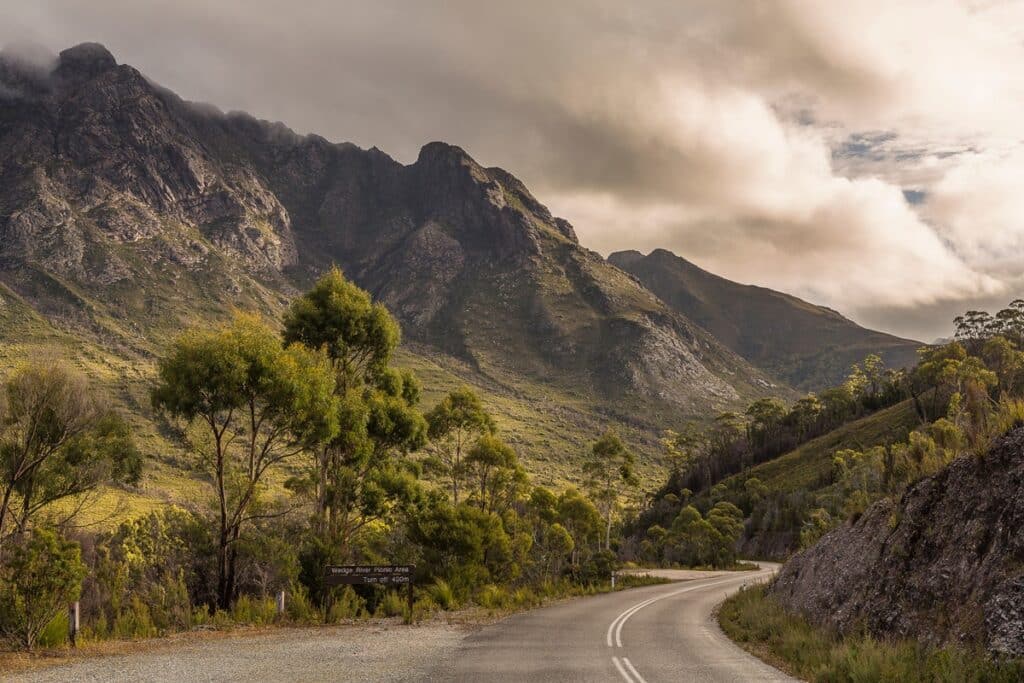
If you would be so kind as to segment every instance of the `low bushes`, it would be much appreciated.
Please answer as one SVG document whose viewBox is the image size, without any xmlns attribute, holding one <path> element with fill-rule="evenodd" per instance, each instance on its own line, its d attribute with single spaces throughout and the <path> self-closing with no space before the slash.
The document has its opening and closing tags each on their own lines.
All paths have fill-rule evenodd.
<svg viewBox="0 0 1024 683">
<path fill-rule="evenodd" d="M 787 613 L 767 592 L 763 585 L 742 590 L 723 604 L 719 614 L 719 621 L 725 633 L 745 648 L 773 664 L 803 679 L 823 683 L 867 681 L 899 681 L 905 683 L 1014 683 L 1024 679 L 1024 666 L 1021 662 L 992 660 L 983 653 L 958 648 L 936 649 L 911 641 L 883 641 L 862 633 L 842 637 L 809 624 L 804 618 Z"/>
</svg>

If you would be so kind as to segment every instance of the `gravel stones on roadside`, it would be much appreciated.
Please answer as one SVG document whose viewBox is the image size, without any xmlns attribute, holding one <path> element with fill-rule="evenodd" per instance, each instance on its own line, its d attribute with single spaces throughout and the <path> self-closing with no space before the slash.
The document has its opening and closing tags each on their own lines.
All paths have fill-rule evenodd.
<svg viewBox="0 0 1024 683">
<path fill-rule="evenodd" d="M 466 627 L 444 624 L 415 625 L 369 625 L 278 629 L 257 634 L 231 635 L 220 638 L 186 636 L 173 642 L 155 643 L 151 651 L 105 657 L 90 657 L 55 667 L 22 673 L 5 680 L 27 683 L 55 683 L 72 680 L 80 683 L 118 681 L 173 683 L 184 681 L 213 681 L 253 683 L 257 681 L 298 681 L 313 683 L 320 681 L 375 682 L 383 683 L 413 681 L 427 677 L 440 660 L 450 655 L 469 631 Z"/>
</svg>

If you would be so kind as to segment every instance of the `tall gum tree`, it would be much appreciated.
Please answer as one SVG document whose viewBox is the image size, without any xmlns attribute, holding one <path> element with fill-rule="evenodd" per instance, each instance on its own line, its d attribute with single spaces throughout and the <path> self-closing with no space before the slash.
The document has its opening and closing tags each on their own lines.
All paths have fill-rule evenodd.
<svg viewBox="0 0 1024 683">
<path fill-rule="evenodd" d="M 614 514 L 620 498 L 628 490 L 636 487 L 639 482 L 634 470 L 635 457 L 626 447 L 616 433 L 612 430 L 608 430 L 592 445 L 583 464 L 583 471 L 587 479 L 587 485 L 596 504 L 605 522 L 605 535 L 604 546 L 606 550 L 610 549 L 610 540 Z"/>
<path fill-rule="evenodd" d="M 416 496 L 418 489 L 411 463 L 405 456 L 424 445 L 427 425 L 417 407 L 420 397 L 420 385 L 411 373 L 389 367 L 400 338 L 399 326 L 383 305 L 373 302 L 369 294 L 344 278 L 340 270 L 333 268 L 320 278 L 310 290 L 294 301 L 284 319 L 284 340 L 321 350 L 328 358 L 335 377 L 335 391 L 338 402 L 338 434 L 314 452 L 313 465 L 307 478 L 290 482 L 294 489 L 309 492 L 315 502 L 314 528 L 330 561 L 351 559 L 356 533 L 373 522 L 387 518 L 396 507 Z"/>
<path fill-rule="evenodd" d="M 338 431 L 338 402 L 334 393 L 335 380 L 326 356 L 296 343 L 285 347 L 276 333 L 255 316 L 239 314 L 229 323 L 211 330 L 191 329 L 178 338 L 159 364 L 157 385 L 151 397 L 155 408 L 172 417 L 199 426 L 209 442 L 193 444 L 212 474 L 218 509 L 218 607 L 227 608 L 235 596 L 237 544 L 244 527 L 263 513 L 254 511 L 268 472 L 283 462 L 335 437 Z"/>
<path fill-rule="evenodd" d="M 494 420 L 484 407 L 478 395 L 467 387 L 461 387 L 445 396 L 426 416 L 429 427 L 428 435 L 431 440 L 431 457 L 428 464 L 449 480 L 453 503 L 458 505 L 461 489 L 461 483 L 468 473 L 465 460 L 474 444 L 482 437 L 495 434 L 496 428 Z"/>
</svg>

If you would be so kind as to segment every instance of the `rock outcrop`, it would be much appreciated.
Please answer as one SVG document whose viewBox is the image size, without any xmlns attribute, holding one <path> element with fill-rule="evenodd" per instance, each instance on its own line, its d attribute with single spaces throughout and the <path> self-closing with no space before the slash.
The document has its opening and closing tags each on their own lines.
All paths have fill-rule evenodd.
<svg viewBox="0 0 1024 683">
<path fill-rule="evenodd" d="M 1019 657 L 1024 655 L 1024 512 L 1024 428 L 1018 428 L 999 440 L 984 457 L 962 456 L 943 471 L 912 486 L 898 502 L 886 500 L 874 504 L 859 519 L 826 535 L 819 543 L 795 556 L 783 567 L 771 590 L 784 606 L 803 614 L 815 623 L 843 631 L 864 627 L 876 635 L 918 639 L 936 645 L 955 643 L 982 645 L 993 651 Z"/>
</svg>

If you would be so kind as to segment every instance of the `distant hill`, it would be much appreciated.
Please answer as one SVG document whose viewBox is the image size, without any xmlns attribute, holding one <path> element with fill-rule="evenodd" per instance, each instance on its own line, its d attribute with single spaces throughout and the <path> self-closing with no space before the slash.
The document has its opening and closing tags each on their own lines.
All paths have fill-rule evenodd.
<svg viewBox="0 0 1024 683">
<path fill-rule="evenodd" d="M 589 440 L 610 423 L 643 452 L 644 471 L 653 467 L 660 429 L 772 394 L 792 394 L 631 277 L 579 244 L 571 224 L 551 214 L 511 173 L 481 166 L 457 146 L 436 142 L 424 146 L 415 164 L 403 165 L 381 151 L 296 134 L 283 125 L 184 101 L 113 57 L 101 44 L 83 44 L 64 51 L 47 67 L 28 64 L 9 54 L 0 55 L 0 320 L 0 355 L 9 362 L 42 351 L 71 358 L 132 414 L 153 453 L 170 449 L 152 424 L 146 393 L 154 359 L 183 327 L 223 319 L 234 309 L 256 309 L 276 318 L 291 299 L 333 262 L 387 305 L 401 321 L 405 338 L 400 361 L 424 376 L 429 404 L 443 390 L 464 382 L 482 389 L 506 432 L 541 481 L 562 482 L 578 476 L 574 462 Z"/>
<path fill-rule="evenodd" d="M 851 365 L 871 353 L 878 353 L 890 368 L 911 367 L 916 361 L 916 351 L 922 343 L 863 328 L 831 309 L 811 304 L 793 296 L 762 287 L 739 284 L 713 274 L 664 249 L 658 249 L 645 256 L 638 251 L 623 251 L 610 254 L 609 262 L 630 273 L 672 308 L 707 330 L 725 345 L 755 365 L 783 382 L 804 390 L 815 390 L 838 384 L 848 372 Z"/>
</svg>

